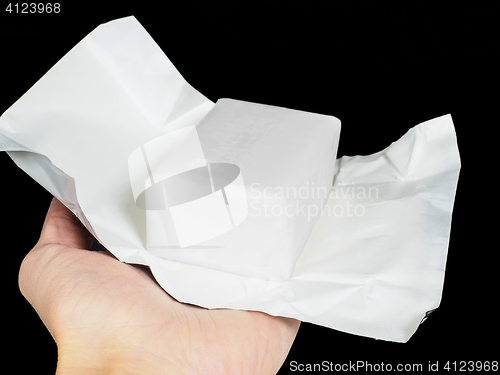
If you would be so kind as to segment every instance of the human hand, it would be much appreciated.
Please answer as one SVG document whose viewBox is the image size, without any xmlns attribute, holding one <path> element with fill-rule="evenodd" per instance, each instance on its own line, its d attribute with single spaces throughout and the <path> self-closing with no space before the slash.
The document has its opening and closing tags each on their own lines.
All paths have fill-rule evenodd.
<svg viewBox="0 0 500 375">
<path fill-rule="evenodd" d="M 19 285 L 22 293 L 33 306 L 57 343 L 58 351 L 57 375 L 129 374 L 275 374 L 283 363 L 298 331 L 300 322 L 292 319 L 271 316 L 264 313 L 221 309 L 211 310 L 178 302 L 168 295 L 156 282 L 147 267 L 122 263 L 107 252 L 93 252 L 84 250 L 90 248 L 93 238 L 74 215 L 57 200 L 52 200 L 39 241 L 22 262 L 19 275 Z"/>
</svg>

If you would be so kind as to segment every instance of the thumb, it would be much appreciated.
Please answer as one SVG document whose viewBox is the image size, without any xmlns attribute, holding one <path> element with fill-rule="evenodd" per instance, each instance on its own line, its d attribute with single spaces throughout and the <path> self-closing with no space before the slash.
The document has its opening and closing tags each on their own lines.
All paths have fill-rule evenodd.
<svg viewBox="0 0 500 375">
<path fill-rule="evenodd" d="M 33 249 L 27 254 L 22 263 L 19 272 L 19 277 L 18 281 L 21 292 L 37 311 L 43 320 L 44 312 L 51 295 L 50 288 L 55 285 L 50 281 L 54 279 L 54 270 L 58 268 L 49 267 L 57 257 L 59 255 L 65 254 L 69 256 L 76 253 L 82 254 L 78 249 L 89 249 L 93 241 L 93 237 L 86 229 L 76 216 L 54 197 L 49 207 L 39 240 Z"/>
<path fill-rule="evenodd" d="M 36 247 L 42 246 L 48 244 L 60 244 L 75 248 L 89 250 L 94 239 L 78 218 L 57 199 L 53 198 L 48 210 L 39 240 Z"/>
</svg>

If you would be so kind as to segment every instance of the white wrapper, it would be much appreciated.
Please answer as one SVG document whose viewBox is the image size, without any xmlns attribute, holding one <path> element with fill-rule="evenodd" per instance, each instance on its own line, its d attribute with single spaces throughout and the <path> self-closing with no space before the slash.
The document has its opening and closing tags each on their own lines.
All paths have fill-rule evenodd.
<svg viewBox="0 0 500 375">
<path fill-rule="evenodd" d="M 227 99 L 219 100 L 216 105 L 192 88 L 133 16 L 100 25 L 65 56 L 0 118 L 0 150 L 7 151 L 15 162 L 77 215 L 92 234 L 121 261 L 148 265 L 161 286 L 178 300 L 206 307 L 256 310 L 311 322 L 355 334 L 393 341 L 407 342 L 428 311 L 440 306 L 454 197 L 461 164 L 451 115 L 442 116 L 414 127 L 407 134 L 380 153 L 335 160 L 340 132 L 340 121 L 334 117 Z"/>
</svg>

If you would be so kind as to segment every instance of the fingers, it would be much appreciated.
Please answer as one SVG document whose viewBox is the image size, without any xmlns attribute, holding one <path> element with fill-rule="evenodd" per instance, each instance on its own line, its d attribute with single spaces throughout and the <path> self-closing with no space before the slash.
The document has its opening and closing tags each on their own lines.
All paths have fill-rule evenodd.
<svg viewBox="0 0 500 375">
<path fill-rule="evenodd" d="M 90 249 L 94 239 L 92 235 L 87 230 L 76 216 L 69 210 L 57 199 L 53 198 L 45 219 L 39 241 L 36 246 L 42 246 L 48 244 L 60 244 L 80 249 Z"/>
</svg>

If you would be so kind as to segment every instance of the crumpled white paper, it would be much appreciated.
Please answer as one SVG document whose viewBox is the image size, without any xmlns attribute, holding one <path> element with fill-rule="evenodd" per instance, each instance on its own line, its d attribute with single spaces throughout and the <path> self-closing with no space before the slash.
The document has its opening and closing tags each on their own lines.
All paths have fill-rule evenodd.
<svg viewBox="0 0 500 375">
<path fill-rule="evenodd" d="M 369 156 L 343 157 L 334 162 L 341 123 L 333 117 L 226 99 L 214 104 L 190 86 L 133 16 L 100 25 L 65 56 L 0 118 L 0 150 L 7 151 L 15 162 L 77 215 L 92 234 L 121 261 L 148 265 L 161 286 L 178 300 L 206 307 L 256 310 L 309 322 L 360 335 L 405 343 L 410 338 L 428 311 L 439 307 L 442 292 L 454 197 L 461 163 L 450 114 L 418 125 L 386 149 Z"/>
</svg>

